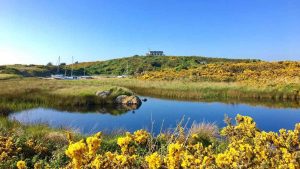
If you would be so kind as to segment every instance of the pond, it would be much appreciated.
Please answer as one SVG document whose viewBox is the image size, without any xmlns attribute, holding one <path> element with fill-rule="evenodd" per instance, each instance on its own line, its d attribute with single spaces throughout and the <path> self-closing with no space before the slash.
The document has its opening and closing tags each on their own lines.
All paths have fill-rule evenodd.
<svg viewBox="0 0 300 169">
<path fill-rule="evenodd" d="M 65 128 L 72 129 L 84 134 L 91 134 L 99 131 L 110 132 L 116 131 L 123 129 L 131 132 L 142 128 L 147 129 L 155 134 L 159 133 L 160 131 L 176 127 L 178 123 L 183 119 L 183 125 L 187 124 L 188 128 L 194 122 L 200 123 L 203 122 L 207 122 L 214 123 L 220 127 L 225 127 L 224 118 L 225 114 L 232 118 L 233 118 L 238 114 L 250 116 L 255 120 L 260 129 L 268 131 L 277 131 L 282 128 L 293 129 L 295 124 L 300 122 L 300 108 L 272 108 L 261 106 L 253 106 L 245 104 L 228 104 L 217 102 L 195 102 L 170 100 L 148 97 L 146 97 L 147 101 L 143 102 L 142 106 L 135 110 L 126 111 L 121 113 L 111 113 L 114 111 L 103 109 L 98 111 L 80 112 L 65 111 L 40 107 L 13 113 L 9 115 L 9 119 L 14 119 L 26 124 L 39 123 L 45 123 L 56 128 Z"/>
</svg>

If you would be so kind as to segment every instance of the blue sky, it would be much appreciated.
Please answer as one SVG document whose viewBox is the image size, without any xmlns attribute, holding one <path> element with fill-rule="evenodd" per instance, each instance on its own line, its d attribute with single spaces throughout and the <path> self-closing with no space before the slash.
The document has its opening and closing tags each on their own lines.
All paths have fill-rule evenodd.
<svg viewBox="0 0 300 169">
<path fill-rule="evenodd" d="M 79 61 L 85 61 L 104 60 L 137 54 L 142 55 L 149 49 L 154 50 L 161 50 L 170 55 L 197 55 L 213 57 L 244 58 L 256 58 L 266 60 L 300 60 L 300 0 L 188 0 L 184 1 L 176 0 L 0 0 L 0 64 L 23 63 L 34 63 L 45 64 L 49 62 L 56 62 L 58 55 L 62 57 L 64 62 L 70 62 L 72 56 Z"/>
</svg>

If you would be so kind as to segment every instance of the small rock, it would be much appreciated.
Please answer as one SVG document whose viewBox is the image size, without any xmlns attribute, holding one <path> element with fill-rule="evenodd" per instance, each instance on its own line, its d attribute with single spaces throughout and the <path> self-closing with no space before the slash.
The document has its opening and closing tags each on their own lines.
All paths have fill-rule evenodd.
<svg viewBox="0 0 300 169">
<path fill-rule="evenodd" d="M 141 105 L 142 102 L 141 101 L 139 97 L 135 96 L 133 96 L 121 95 L 117 97 L 115 101 L 117 101 L 115 102 L 119 104 L 130 105 Z"/>
<path fill-rule="evenodd" d="M 97 90 L 96 95 L 102 98 L 106 98 L 112 93 L 109 91 L 98 91 Z"/>
</svg>

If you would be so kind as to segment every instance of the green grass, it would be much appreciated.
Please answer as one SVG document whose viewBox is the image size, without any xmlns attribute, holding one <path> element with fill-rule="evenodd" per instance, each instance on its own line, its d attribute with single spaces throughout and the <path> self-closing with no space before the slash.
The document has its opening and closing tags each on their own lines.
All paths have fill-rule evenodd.
<svg viewBox="0 0 300 169">
<path fill-rule="evenodd" d="M 18 78 L 22 77 L 20 75 L 12 74 L 0 74 L 0 80 L 6 80 L 11 79 Z"/>
</svg>

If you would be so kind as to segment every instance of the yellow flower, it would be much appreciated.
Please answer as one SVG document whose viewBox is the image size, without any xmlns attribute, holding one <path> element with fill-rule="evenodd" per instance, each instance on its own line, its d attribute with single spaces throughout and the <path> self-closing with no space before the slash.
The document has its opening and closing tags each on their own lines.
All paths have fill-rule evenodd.
<svg viewBox="0 0 300 169">
<path fill-rule="evenodd" d="M 150 135 L 147 131 L 143 130 L 137 130 L 139 131 L 135 131 L 134 134 L 134 139 L 138 144 L 142 144 L 146 143 L 148 138 L 149 138 Z"/>
<path fill-rule="evenodd" d="M 42 163 L 39 162 L 37 163 L 34 164 L 34 169 L 42 169 Z"/>
<path fill-rule="evenodd" d="M 125 154 L 130 153 L 128 152 L 133 152 L 134 148 L 133 150 L 133 147 L 129 147 L 129 144 L 132 143 L 133 139 L 133 136 L 128 132 L 127 132 L 125 137 L 122 137 L 118 138 L 117 143 L 121 148 L 122 153 Z"/>
<path fill-rule="evenodd" d="M 190 136 L 194 139 L 197 139 L 198 138 L 198 134 L 192 134 L 192 136 Z"/>
<path fill-rule="evenodd" d="M 92 162 L 92 167 L 93 167 L 97 169 L 101 169 L 102 167 L 103 161 L 102 160 L 102 156 L 101 155 L 97 155 L 96 157 Z"/>
<path fill-rule="evenodd" d="M 171 143 L 168 147 L 168 153 L 165 159 L 166 164 L 167 162 L 167 167 L 170 168 L 179 168 L 180 166 L 181 161 L 181 157 L 183 153 L 183 148 L 182 144 L 181 144 L 177 142 L 178 143 Z"/>
<path fill-rule="evenodd" d="M 66 153 L 66 155 L 72 159 L 72 163 L 73 163 L 75 169 L 77 169 L 81 168 L 82 164 L 82 163 L 84 160 L 85 153 L 87 149 L 86 145 L 83 141 L 82 139 L 82 141 L 72 144 L 70 144 L 68 148 L 65 153 Z"/>
<path fill-rule="evenodd" d="M 96 152 L 100 146 L 101 142 L 100 135 L 101 137 L 101 133 L 98 133 L 94 136 L 90 137 L 89 136 L 86 140 L 88 147 L 89 151 L 89 155 L 95 155 L 96 153 Z"/>
<path fill-rule="evenodd" d="M 17 164 L 17 168 L 20 169 L 27 169 L 26 164 L 26 162 L 24 161 L 18 161 Z"/>
<path fill-rule="evenodd" d="M 154 153 L 145 157 L 145 161 L 148 163 L 148 167 L 151 169 L 158 169 L 161 165 L 161 160 L 162 162 L 160 155 L 156 152 L 154 152 Z"/>
</svg>

